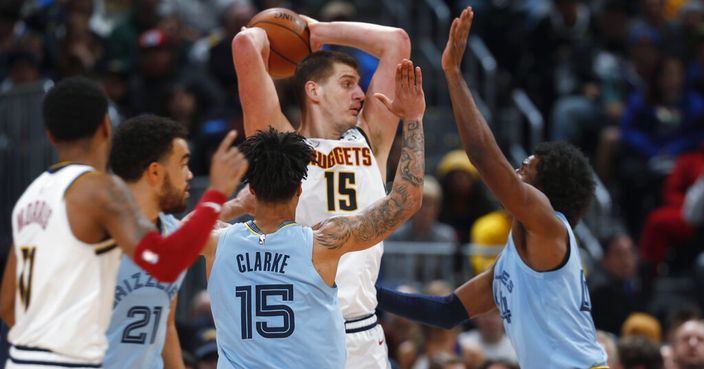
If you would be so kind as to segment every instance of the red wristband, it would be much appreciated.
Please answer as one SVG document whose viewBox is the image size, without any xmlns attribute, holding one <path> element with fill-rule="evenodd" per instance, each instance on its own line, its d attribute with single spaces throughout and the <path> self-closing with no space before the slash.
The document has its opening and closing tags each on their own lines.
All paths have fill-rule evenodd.
<svg viewBox="0 0 704 369">
<path fill-rule="evenodd" d="M 210 207 L 218 213 L 220 213 L 222 209 L 222 205 L 227 201 L 227 197 L 219 191 L 211 189 L 209 189 L 202 195 L 201 199 L 198 204 L 198 206 L 205 206 Z"/>
</svg>

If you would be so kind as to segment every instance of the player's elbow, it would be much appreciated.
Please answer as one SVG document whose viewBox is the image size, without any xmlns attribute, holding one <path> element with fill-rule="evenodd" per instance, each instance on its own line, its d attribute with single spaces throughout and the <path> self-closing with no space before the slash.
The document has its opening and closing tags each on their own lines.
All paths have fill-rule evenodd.
<svg viewBox="0 0 704 369">
<path fill-rule="evenodd" d="M 392 50 L 399 58 L 410 58 L 411 50 L 411 43 L 410 38 L 407 32 L 400 28 L 394 28 L 389 37 L 389 44 L 393 46 L 388 50 Z"/>
<path fill-rule="evenodd" d="M 264 31 L 256 27 L 254 28 L 249 28 L 240 32 L 236 34 L 232 40 L 231 44 L 231 48 L 233 53 L 233 57 L 242 54 L 254 54 L 258 53 L 256 45 L 261 37 L 262 36 L 257 34 Z M 263 35 L 264 39 L 266 39 L 266 35 Z"/>
</svg>

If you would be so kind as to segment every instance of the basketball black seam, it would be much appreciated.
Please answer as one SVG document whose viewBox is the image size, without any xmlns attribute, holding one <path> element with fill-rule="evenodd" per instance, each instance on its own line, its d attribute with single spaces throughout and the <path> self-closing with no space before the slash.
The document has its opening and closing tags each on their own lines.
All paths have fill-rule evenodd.
<svg viewBox="0 0 704 369">
<path fill-rule="evenodd" d="M 263 23 L 277 26 L 288 30 L 301 40 L 307 48 L 309 53 L 311 53 L 312 52 L 310 46 L 309 42 L 308 42 L 302 37 L 297 33 L 292 30 L 288 27 L 281 25 L 281 24 L 269 21 L 259 21 L 253 24 L 252 23 L 252 27 L 256 27 L 257 24 Z"/>
<path fill-rule="evenodd" d="M 289 59 L 283 55 L 279 52 L 274 49 L 271 49 L 270 47 L 270 51 L 274 53 L 285 61 L 291 64 L 296 65 L 297 65 L 297 63 Z"/>
</svg>

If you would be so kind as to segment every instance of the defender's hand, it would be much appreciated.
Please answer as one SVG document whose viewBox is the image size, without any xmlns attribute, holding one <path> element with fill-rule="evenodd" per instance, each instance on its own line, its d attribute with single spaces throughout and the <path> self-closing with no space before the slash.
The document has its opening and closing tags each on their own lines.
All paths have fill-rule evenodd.
<svg viewBox="0 0 704 369">
<path fill-rule="evenodd" d="M 210 187 L 215 190 L 219 191 L 227 197 L 229 197 L 240 182 L 248 167 L 248 162 L 244 155 L 235 147 L 231 146 L 237 136 L 237 132 L 233 130 L 228 133 L 219 146 L 212 159 L 210 174 Z"/>
<path fill-rule="evenodd" d="M 464 55 L 474 15 L 473 11 L 471 7 L 468 7 L 462 11 L 461 15 L 453 20 L 449 33 L 449 37 L 445 48 L 442 55 L 442 67 L 444 71 L 448 71 L 460 68 L 460 64 Z"/>
<path fill-rule="evenodd" d="M 249 185 L 245 185 L 237 194 L 235 198 L 228 201 L 223 205 L 223 209 L 220 215 L 220 220 L 228 222 L 242 215 L 254 215 L 256 201 L 256 197 L 251 193 Z"/>
<path fill-rule="evenodd" d="M 374 96 L 386 106 L 389 111 L 404 120 L 417 120 L 422 118 L 426 107 L 422 82 L 422 74 L 420 66 L 414 68 L 412 60 L 404 59 L 401 63 L 397 65 L 395 76 L 395 94 L 393 102 L 386 96 L 378 92 Z"/>
</svg>

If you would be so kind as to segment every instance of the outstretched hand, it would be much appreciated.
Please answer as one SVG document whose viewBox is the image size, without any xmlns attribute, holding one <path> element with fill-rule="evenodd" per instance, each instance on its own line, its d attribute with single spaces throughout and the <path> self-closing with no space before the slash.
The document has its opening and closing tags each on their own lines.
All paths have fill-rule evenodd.
<svg viewBox="0 0 704 369">
<path fill-rule="evenodd" d="M 212 158 L 210 174 L 210 184 L 211 188 L 219 191 L 227 197 L 229 197 L 240 182 L 248 167 L 248 161 L 238 149 L 232 145 L 237 135 L 237 131 L 230 131 L 222 141 Z"/>
<path fill-rule="evenodd" d="M 454 19 L 451 26 L 447 43 L 442 55 L 442 67 L 444 71 L 459 69 L 466 48 L 467 42 L 473 19 L 474 13 L 471 7 L 464 9 L 459 17 Z"/>
<path fill-rule="evenodd" d="M 412 60 L 404 59 L 401 63 L 397 65 L 395 76 L 395 95 L 393 101 L 386 96 L 380 93 L 374 94 L 374 97 L 384 104 L 389 111 L 404 120 L 418 120 L 422 118 L 426 107 L 422 82 L 422 74 L 420 66 L 414 68 Z"/>
</svg>

